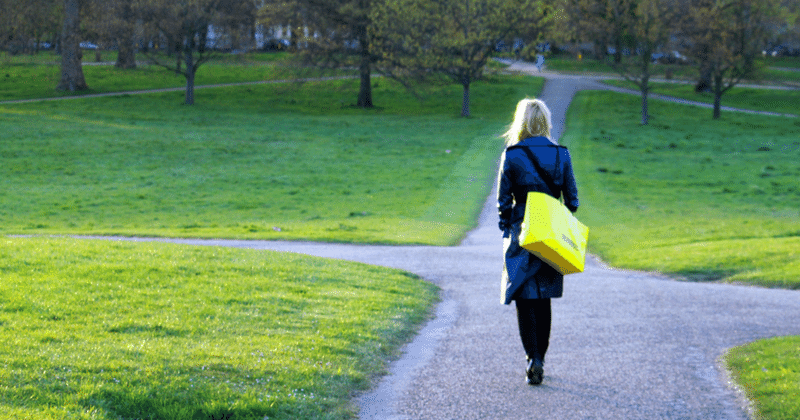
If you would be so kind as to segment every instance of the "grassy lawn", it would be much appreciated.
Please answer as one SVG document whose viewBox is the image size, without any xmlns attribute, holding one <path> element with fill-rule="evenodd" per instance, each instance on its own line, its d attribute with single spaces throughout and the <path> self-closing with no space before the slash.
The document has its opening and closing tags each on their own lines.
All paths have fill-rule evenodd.
<svg viewBox="0 0 800 420">
<path fill-rule="evenodd" d="M 88 233 L 312 240 L 347 242 L 454 244 L 474 223 L 495 176 L 494 165 L 502 144 L 498 137 L 516 100 L 540 92 L 541 80 L 507 76 L 474 85 L 473 119 L 459 119 L 461 87 L 431 87 L 422 102 L 386 80 L 374 81 L 376 109 L 367 111 L 352 107 L 357 83 L 352 81 L 220 88 L 197 91 L 197 106 L 182 106 L 182 92 L 0 106 L 0 122 L 5 136 L 0 144 L 0 234 L 48 234 Z M 413 276 L 394 270 L 288 254 L 159 244 L 93 242 L 68 239 L 3 237 L 0 249 L 0 352 L 0 418 L 85 419 L 151 418 L 338 419 L 353 416 L 353 391 L 366 389 L 431 310 L 437 295 L 436 287 Z"/>
<path fill-rule="evenodd" d="M 577 74 L 588 73 L 601 73 L 617 75 L 613 68 L 604 62 L 590 57 L 583 57 L 579 60 L 575 55 L 562 53 L 546 58 L 545 64 L 547 70 L 560 72 Z M 654 77 L 665 77 L 666 73 L 670 72 L 672 77 L 678 79 L 690 79 L 695 77 L 697 73 L 697 69 L 691 65 L 665 64 L 654 64 L 651 68 Z"/>
<path fill-rule="evenodd" d="M 800 69 L 800 58 L 796 57 L 783 56 L 779 57 L 764 57 L 763 62 L 765 66 L 770 67 L 785 68 L 789 68 Z"/>
<path fill-rule="evenodd" d="M 737 86 L 722 95 L 721 102 L 723 106 L 751 110 L 774 112 L 786 114 L 800 115 L 800 90 L 782 90 Z M 714 99 L 713 93 L 708 92 L 696 93 L 693 84 L 673 83 L 651 83 L 652 93 L 660 94 L 705 103 L 712 104 Z M 604 83 L 639 90 L 634 84 L 626 81 L 608 80 Z M 712 116 L 712 109 L 704 111 L 708 116 Z M 721 111 L 726 114 L 729 111 Z"/>
<path fill-rule="evenodd" d="M 753 116 L 739 113 L 723 113 L 722 119 L 715 121 L 703 109 L 651 101 L 652 120 L 649 126 L 639 126 L 639 97 L 606 92 L 581 92 L 571 106 L 564 143 L 571 146 L 583 204 L 577 216 L 591 227 L 590 250 L 614 266 L 658 271 L 696 281 L 721 281 L 800 290 L 800 176 L 800 121 L 795 118 Z M 785 337 L 756 342 L 730 351 L 726 358 L 735 379 L 754 403 L 758 418 L 774 420 L 799 418 L 800 337 Z"/>
<path fill-rule="evenodd" d="M 732 349 L 725 355 L 724 360 L 731 372 L 733 377 L 753 403 L 759 419 L 779 420 L 792 420 L 800 418 L 800 364 L 800 337 L 779 337 L 753 343 Z"/>
<path fill-rule="evenodd" d="M 435 286 L 400 271 L 361 264 L 284 253 L 223 248 L 45 238 L 0 238 L 0 361 L 0 418 L 5 419 L 341 419 L 353 416 L 352 392 L 366 389 L 427 315 L 437 294 Z"/>
<path fill-rule="evenodd" d="M 563 54 L 553 55 L 545 57 L 545 65 L 547 70 L 568 73 L 607 73 L 613 71 L 610 67 L 599 61 L 594 59 L 583 58 L 579 60 L 572 54 Z"/>
<path fill-rule="evenodd" d="M 591 250 L 614 266 L 657 271 L 697 280 L 717 280 L 755 284 L 771 287 L 800 288 L 800 217 L 797 206 L 800 196 L 800 120 L 789 118 L 726 114 L 718 121 L 692 107 L 653 101 L 651 125 L 642 127 L 638 123 L 638 97 L 604 92 L 584 92 L 579 94 L 571 108 L 565 143 L 572 146 L 582 198 L 582 218 L 592 229 Z"/>
<path fill-rule="evenodd" d="M 146 64 L 147 57 L 140 54 L 137 58 L 144 61 L 135 69 L 127 70 L 118 69 L 112 65 L 92 65 L 93 53 L 84 57 L 83 71 L 89 89 L 78 93 L 56 91 L 55 88 L 60 79 L 60 57 L 47 52 L 34 56 L 18 56 L 0 60 L 0 101 L 6 100 L 74 96 L 98 93 L 153 89 L 185 87 L 186 82 L 185 77 L 158 66 Z M 292 79 L 296 77 L 321 77 L 325 76 L 354 74 L 354 71 L 344 71 L 301 69 L 291 65 L 291 57 L 283 53 L 272 53 L 268 54 L 223 55 L 201 66 L 196 75 L 196 85 Z M 105 51 L 103 59 L 113 63 L 116 57 Z"/>
<path fill-rule="evenodd" d="M 184 106 L 182 92 L 0 106 L 0 234 L 88 234 L 277 239 L 372 243 L 453 245 L 473 226 L 493 180 L 501 134 L 517 100 L 540 92 L 541 79 L 503 76 L 473 85 L 473 119 L 459 119 L 461 87 L 429 87 L 422 102 L 387 80 L 374 79 L 376 110 L 354 109 L 357 81 L 216 88 L 197 92 L 197 106 Z M 431 309 L 437 290 L 422 280 L 395 270 L 280 253 L 144 243 L 115 243 L 60 239 L 0 237 L 0 361 L 0 418 L 87 419 L 146 418 L 347 418 L 353 414 L 352 391 L 366 388 Z M 727 113 L 714 122 L 709 111 L 651 101 L 651 126 L 639 127 L 639 97 L 602 92 L 582 92 L 572 105 L 564 141 L 572 150 L 583 203 L 578 216 L 592 228 L 591 251 L 615 266 L 658 271 L 697 281 L 721 281 L 800 289 L 800 122 L 796 119 Z M 763 413 L 794 413 L 786 407 L 797 407 L 797 342 L 790 338 L 757 343 L 731 352 L 728 361 Z M 27 60 L 0 57 L 0 99 L 54 96 L 59 68 L 39 56 Z M 200 68 L 198 84 L 280 79 L 297 74 L 282 67 L 280 55 L 230 56 Z M 111 67 L 84 66 L 92 93 L 183 86 L 184 78 L 152 66 L 125 73 Z M 797 113 L 795 93 L 736 90 L 723 96 L 723 105 Z M 549 69 L 608 72 L 603 64 L 557 58 L 548 60 Z"/>
<path fill-rule="evenodd" d="M 790 85 L 796 88 L 800 87 L 800 69 L 789 67 L 776 67 L 763 70 L 763 77 L 770 80 L 783 84 Z"/>
<path fill-rule="evenodd" d="M 747 80 L 742 83 L 763 82 L 768 82 L 772 84 L 792 84 L 796 87 L 800 79 L 800 72 L 790 70 L 795 69 L 800 69 L 800 59 L 793 57 L 760 57 L 756 59 L 757 72 L 751 77 L 755 80 Z M 585 73 L 603 73 L 617 75 L 611 66 L 602 61 L 589 57 L 583 57 L 579 60 L 575 55 L 566 53 L 547 56 L 545 64 L 548 70 L 560 72 L 580 74 Z M 696 66 L 689 64 L 669 64 L 655 63 L 650 67 L 651 77 L 663 78 L 668 76 L 677 80 L 683 80 L 694 82 L 698 77 L 698 70 Z M 633 61 L 636 57 L 623 57 L 623 60 Z"/>
<path fill-rule="evenodd" d="M 368 112 L 354 108 L 357 81 L 235 87 L 197 91 L 196 106 L 183 106 L 180 92 L 0 106 L 0 119 L 5 135 L 0 150 L 4 163 L 0 170 L 0 232 L 8 234 L 92 234 L 281 239 L 376 243 L 453 245 L 473 226 L 494 179 L 494 165 L 503 143 L 495 136 L 502 132 L 509 110 L 519 98 L 539 92 L 541 80 L 518 77 L 496 79 L 474 85 L 473 119 L 459 119 L 460 86 L 432 88 L 427 101 L 419 101 L 390 81 L 376 79 L 374 97 L 379 108 Z"/>
</svg>

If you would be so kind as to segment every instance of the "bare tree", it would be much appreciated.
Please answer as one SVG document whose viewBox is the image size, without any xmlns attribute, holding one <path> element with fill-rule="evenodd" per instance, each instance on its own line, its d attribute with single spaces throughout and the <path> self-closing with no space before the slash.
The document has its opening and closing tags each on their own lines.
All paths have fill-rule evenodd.
<svg viewBox="0 0 800 420">
<path fill-rule="evenodd" d="M 169 62 L 156 52 L 147 52 L 147 56 L 156 64 L 181 74 L 186 78 L 185 104 L 194 105 L 194 90 L 196 73 L 199 67 L 216 56 L 219 49 L 231 48 L 230 34 L 241 25 L 253 27 L 254 23 L 253 3 L 248 0 L 190 0 L 179 2 L 172 2 L 164 0 L 145 0 L 142 9 L 144 18 L 155 26 L 168 43 L 177 46 L 183 65 L 180 60 L 174 64 Z"/>
<path fill-rule="evenodd" d="M 374 29 L 373 12 L 385 0 L 298 0 L 284 1 L 272 0 L 265 2 L 261 12 L 262 18 L 269 23 L 287 25 L 291 28 L 291 49 L 297 51 L 305 63 L 323 68 L 345 67 L 354 66 L 358 68 L 360 84 L 356 102 L 358 107 L 373 108 L 371 76 L 379 56 L 374 50 L 372 42 Z"/>
<path fill-rule="evenodd" d="M 621 22 L 624 29 L 617 37 L 623 34 L 627 39 L 627 44 L 636 54 L 630 62 L 623 60 L 614 60 L 612 67 L 628 80 L 634 83 L 640 89 L 642 101 L 641 112 L 641 125 L 647 125 L 649 120 L 648 96 L 650 89 L 651 68 L 654 54 L 659 48 L 667 44 L 672 28 L 675 23 L 676 10 L 671 7 L 675 4 L 672 0 L 640 0 L 633 2 L 627 0 L 621 3 Z"/>
<path fill-rule="evenodd" d="M 690 53 L 700 64 L 700 71 L 709 75 L 714 98 L 713 119 L 719 119 L 721 115 L 721 96 L 753 73 L 753 59 L 762 49 L 767 38 L 769 23 L 777 19 L 778 5 L 777 0 L 691 0 L 691 6 L 684 16 L 683 26 L 683 34 Z"/>
<path fill-rule="evenodd" d="M 551 15 L 551 9 L 545 2 L 534 0 L 445 0 L 434 2 L 423 0 L 400 0 L 387 3 L 379 12 L 380 32 L 378 38 L 382 61 L 387 67 L 402 69 L 417 76 L 439 74 L 462 86 L 462 99 L 461 116 L 470 117 L 470 87 L 473 82 L 483 77 L 488 62 L 494 53 L 498 42 L 524 33 L 533 39 L 537 38 L 535 28 L 542 28 Z"/>
</svg>

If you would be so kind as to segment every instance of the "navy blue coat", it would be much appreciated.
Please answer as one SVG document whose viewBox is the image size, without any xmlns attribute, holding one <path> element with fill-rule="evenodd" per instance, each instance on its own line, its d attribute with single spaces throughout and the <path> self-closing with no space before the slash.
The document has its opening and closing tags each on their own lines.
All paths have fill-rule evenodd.
<svg viewBox="0 0 800 420">
<path fill-rule="evenodd" d="M 498 179 L 498 200 L 499 226 L 504 234 L 504 268 L 502 276 L 502 300 L 505 305 L 516 299 L 558 298 L 563 294 L 563 275 L 553 268 L 520 246 L 518 240 L 525 211 L 527 193 L 532 191 L 546 193 L 558 199 L 563 196 L 565 206 L 574 213 L 579 205 L 570 154 L 566 147 L 554 144 L 547 137 L 531 137 L 509 147 L 503 152 Z M 534 155 L 543 171 L 549 174 L 554 191 L 540 174 L 523 148 L 528 148 Z"/>
</svg>

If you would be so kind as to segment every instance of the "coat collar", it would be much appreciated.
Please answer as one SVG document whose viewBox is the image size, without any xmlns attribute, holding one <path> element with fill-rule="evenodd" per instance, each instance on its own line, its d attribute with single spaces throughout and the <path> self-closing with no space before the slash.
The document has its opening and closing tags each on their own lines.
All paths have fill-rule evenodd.
<svg viewBox="0 0 800 420">
<path fill-rule="evenodd" d="M 558 144 L 553 142 L 546 137 L 540 136 L 535 137 L 531 137 L 523 139 L 517 143 L 510 147 L 523 146 L 558 146 Z"/>
</svg>

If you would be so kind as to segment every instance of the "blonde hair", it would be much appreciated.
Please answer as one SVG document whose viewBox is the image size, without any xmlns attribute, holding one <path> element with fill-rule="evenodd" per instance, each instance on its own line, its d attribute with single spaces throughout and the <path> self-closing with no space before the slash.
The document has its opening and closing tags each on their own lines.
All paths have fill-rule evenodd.
<svg viewBox="0 0 800 420">
<path fill-rule="evenodd" d="M 523 99 L 517 105 L 513 121 L 507 132 L 502 135 L 506 140 L 506 145 L 509 146 L 517 143 L 521 140 L 529 137 L 540 136 L 550 138 L 552 125 L 551 118 L 551 112 L 543 101 L 538 99 Z"/>
</svg>

